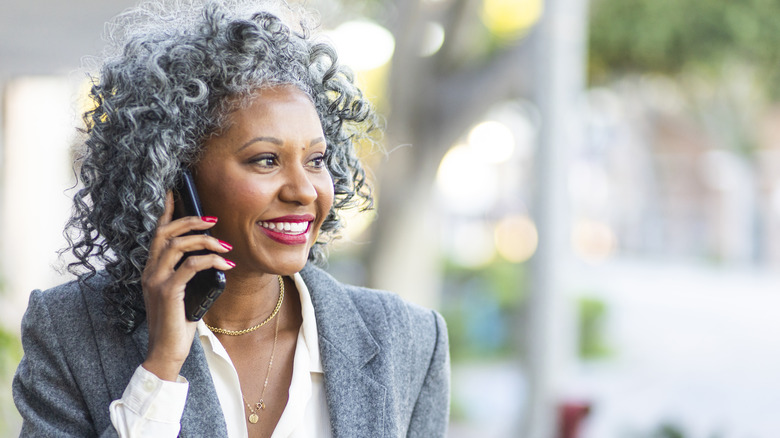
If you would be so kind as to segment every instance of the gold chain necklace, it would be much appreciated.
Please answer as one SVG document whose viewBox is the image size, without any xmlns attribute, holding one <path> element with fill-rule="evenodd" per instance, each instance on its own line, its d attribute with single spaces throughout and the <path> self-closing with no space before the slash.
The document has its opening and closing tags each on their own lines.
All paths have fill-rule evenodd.
<svg viewBox="0 0 780 438">
<path fill-rule="evenodd" d="M 280 319 L 277 319 L 275 326 L 275 332 L 273 345 L 265 379 L 261 395 L 261 399 L 254 406 L 248 403 L 242 394 L 242 399 L 246 405 L 250 413 L 247 418 L 250 423 L 255 424 L 259 421 L 258 411 L 265 409 L 264 395 L 268 384 L 269 377 L 272 367 L 278 336 L 279 324 Z"/>
<path fill-rule="evenodd" d="M 207 328 L 211 330 L 212 332 L 231 336 L 237 336 L 253 332 L 272 320 L 277 314 L 281 307 L 283 301 L 285 289 L 284 288 L 284 284 L 282 276 L 277 276 L 278 278 L 280 290 L 280 294 L 275 308 L 270 316 L 260 323 L 254 326 L 241 330 L 229 330 L 216 327 L 206 324 Z"/>
</svg>

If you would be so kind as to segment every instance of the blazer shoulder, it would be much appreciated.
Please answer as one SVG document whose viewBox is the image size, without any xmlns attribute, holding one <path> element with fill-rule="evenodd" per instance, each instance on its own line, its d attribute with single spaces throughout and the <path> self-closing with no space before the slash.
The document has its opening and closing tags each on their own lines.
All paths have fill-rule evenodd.
<svg viewBox="0 0 780 438">
<path fill-rule="evenodd" d="M 102 300 L 102 296 L 100 293 L 109 283 L 108 274 L 103 271 L 100 271 L 93 276 L 85 280 L 75 279 L 44 290 L 36 289 L 33 293 L 48 301 L 65 303 L 78 300 L 81 295 L 90 295 L 95 298 Z"/>
<path fill-rule="evenodd" d="M 130 338 L 122 335 L 111 325 L 103 310 L 102 287 L 108 284 L 108 279 L 96 276 L 88 280 L 89 287 L 76 280 L 42 291 L 37 289 L 31 293 L 28 306 L 22 321 L 22 340 L 24 355 L 16 371 L 13 386 L 14 399 L 24 419 L 23 429 L 36 436 L 55 436 L 45 431 L 70 429 L 73 436 L 96 436 L 100 431 L 109 430 L 110 422 L 107 407 L 112 400 L 119 398 L 138 360 L 138 353 Z"/>
<path fill-rule="evenodd" d="M 102 310 L 104 301 L 101 292 L 108 282 L 105 274 L 99 273 L 86 281 L 86 287 L 78 280 L 73 280 L 45 290 L 35 289 L 30 295 L 28 306 L 23 319 L 23 329 L 31 324 L 35 324 L 42 318 L 49 320 L 52 326 L 62 334 L 74 335 L 85 330 L 92 330 L 91 323 L 108 324 L 108 320 Z"/>
<path fill-rule="evenodd" d="M 424 307 L 401 298 L 398 294 L 389 291 L 349 285 L 344 285 L 345 289 L 354 303 L 359 307 L 367 311 L 383 311 L 388 317 L 395 318 L 404 318 L 417 323 L 432 323 L 434 315 L 438 314 L 438 312 Z"/>
<path fill-rule="evenodd" d="M 436 312 L 405 300 L 393 292 L 351 285 L 340 282 L 321 269 L 309 264 L 301 273 L 309 288 L 316 309 L 319 302 L 319 308 L 328 310 L 318 315 L 327 318 L 338 318 L 340 313 L 353 308 L 368 329 L 380 344 L 389 341 L 393 343 L 412 343 L 423 349 L 431 348 L 440 339 L 443 330 L 446 339 L 446 329 L 443 318 Z M 332 303 L 341 302 L 338 307 Z"/>
<path fill-rule="evenodd" d="M 412 342 L 432 348 L 442 336 L 446 337 L 446 324 L 442 316 L 436 311 L 405 300 L 393 292 L 362 287 L 346 285 L 345 289 L 358 310 L 367 322 L 379 320 L 385 320 L 387 324 L 378 324 L 374 327 L 388 327 L 401 336 L 406 337 Z"/>
</svg>

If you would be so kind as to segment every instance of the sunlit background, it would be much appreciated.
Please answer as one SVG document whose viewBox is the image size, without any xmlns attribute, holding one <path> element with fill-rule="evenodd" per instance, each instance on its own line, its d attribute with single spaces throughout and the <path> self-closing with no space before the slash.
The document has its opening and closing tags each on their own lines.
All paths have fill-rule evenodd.
<svg viewBox="0 0 780 438">
<path fill-rule="evenodd" d="M 449 329 L 453 371 L 450 437 L 609 438 L 772 438 L 780 436 L 780 316 L 780 20 L 780 0 L 709 1 L 683 0 L 320 0 L 306 2 L 320 11 L 324 37 L 333 42 L 381 113 L 388 127 L 378 146 L 360 145 L 374 184 L 378 209 L 364 213 L 347 212 L 349 227 L 331 249 L 329 270 L 344 281 L 387 289 L 444 313 Z M 17 436 L 21 421 L 11 401 L 10 380 L 20 358 L 19 325 L 31 289 L 50 287 L 69 279 L 55 270 L 74 182 L 70 164 L 87 90 L 80 57 L 98 53 L 103 23 L 133 2 L 41 1 L 4 2 L 0 19 L 0 353 L 0 436 Z"/>
</svg>

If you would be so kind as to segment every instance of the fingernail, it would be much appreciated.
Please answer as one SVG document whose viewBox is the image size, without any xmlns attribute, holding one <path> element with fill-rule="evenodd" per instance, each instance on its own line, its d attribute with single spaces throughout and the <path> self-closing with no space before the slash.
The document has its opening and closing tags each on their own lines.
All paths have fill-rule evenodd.
<svg viewBox="0 0 780 438">
<path fill-rule="evenodd" d="M 224 259 L 225 261 L 231 268 L 236 266 L 236 264 L 232 261 L 228 259 Z"/>
<path fill-rule="evenodd" d="M 232 250 L 232 245 L 231 245 L 226 242 L 219 240 L 218 241 L 222 247 L 223 245 L 223 247 L 228 250 Z"/>
<path fill-rule="evenodd" d="M 201 219 L 202 220 L 209 223 L 216 223 L 218 219 L 216 218 L 218 217 L 206 216 L 202 216 Z"/>
</svg>

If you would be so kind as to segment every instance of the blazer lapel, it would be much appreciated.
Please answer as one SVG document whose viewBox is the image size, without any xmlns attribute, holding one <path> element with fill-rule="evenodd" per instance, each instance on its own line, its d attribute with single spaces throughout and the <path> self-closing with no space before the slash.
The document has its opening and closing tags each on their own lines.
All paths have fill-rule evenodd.
<svg viewBox="0 0 780 438">
<path fill-rule="evenodd" d="M 323 271 L 308 264 L 301 274 L 309 290 L 317 320 L 318 338 L 325 381 L 326 398 L 330 414 L 331 426 L 335 437 L 346 436 L 361 436 L 384 437 L 385 421 L 386 388 L 372 377 L 370 361 L 380 353 L 380 348 L 369 331 L 354 304 L 341 284 Z"/>
<path fill-rule="evenodd" d="M 213 383 L 204 352 L 196 333 L 189 355 L 182 367 L 180 374 L 188 380 L 189 386 L 187 399 L 181 421 L 180 437 L 195 437 L 206 436 L 218 438 L 227 438 L 227 430 L 225 421 Z M 148 328 L 145 322 L 135 331 L 133 335 L 142 357 L 145 357 L 148 346 Z"/>
</svg>

